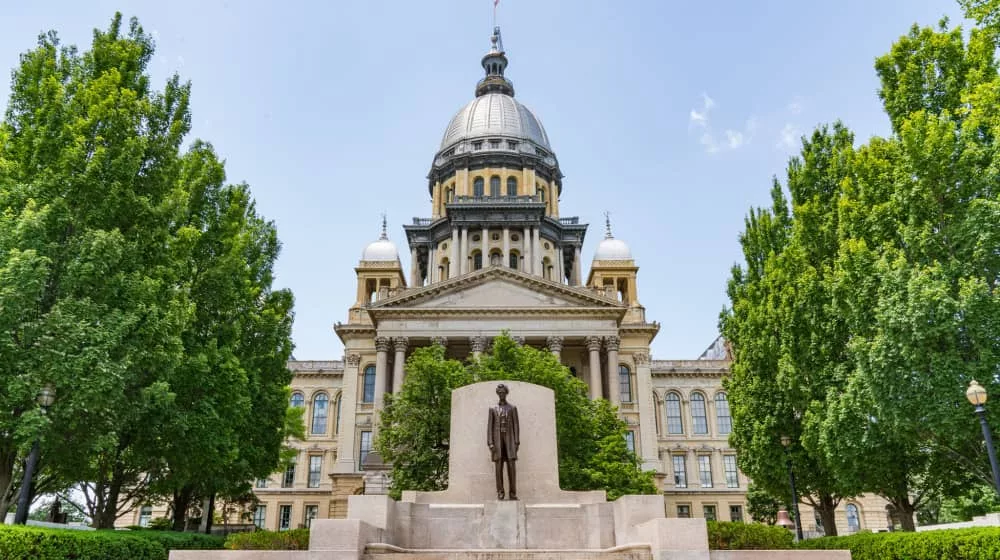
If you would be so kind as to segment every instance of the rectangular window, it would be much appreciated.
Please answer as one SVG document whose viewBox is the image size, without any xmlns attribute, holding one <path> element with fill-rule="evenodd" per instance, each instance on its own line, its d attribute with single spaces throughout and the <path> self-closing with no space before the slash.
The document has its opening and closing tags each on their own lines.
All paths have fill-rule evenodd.
<svg viewBox="0 0 1000 560">
<path fill-rule="evenodd" d="M 152 506 L 142 506 L 140 509 L 138 524 L 141 527 L 148 527 L 151 520 L 152 514 Z"/>
<path fill-rule="evenodd" d="M 703 505 L 703 516 L 706 520 L 710 521 L 714 521 L 717 519 L 716 510 L 716 505 Z"/>
<path fill-rule="evenodd" d="M 669 434 L 683 434 L 683 426 L 681 412 L 681 404 L 679 396 L 675 393 L 669 393 L 666 398 L 666 406 L 667 430 Z"/>
<path fill-rule="evenodd" d="M 319 505 L 308 505 L 305 507 L 304 518 L 304 524 L 306 528 L 311 528 L 311 521 L 318 516 Z"/>
<path fill-rule="evenodd" d="M 677 518 L 691 518 L 690 505 L 677 505 Z"/>
<path fill-rule="evenodd" d="M 711 459 L 709 455 L 699 455 L 698 460 L 699 472 L 701 487 L 706 488 L 712 488 L 713 484 L 711 468 Z"/>
<path fill-rule="evenodd" d="M 322 455 L 310 455 L 309 460 L 308 487 L 311 488 L 316 488 L 320 485 L 322 465 Z"/>
<path fill-rule="evenodd" d="M 256 488 L 261 489 L 267 488 L 268 479 L 264 478 L 260 478 L 262 479 L 257 479 L 255 485 Z"/>
<path fill-rule="evenodd" d="M 737 465 L 736 456 L 732 455 L 726 455 L 723 457 L 726 482 L 727 488 L 738 488 L 739 486 Z"/>
<path fill-rule="evenodd" d="M 372 403 L 374 400 L 376 368 L 371 364 L 364 369 L 363 380 L 363 387 L 362 402 L 367 403 Z"/>
<path fill-rule="evenodd" d="M 628 403 L 632 402 L 631 376 L 629 368 L 625 366 L 620 366 L 619 369 L 620 395 L 620 401 L 624 403 Z"/>
<path fill-rule="evenodd" d="M 266 513 L 266 505 L 257 505 L 254 510 L 253 521 L 254 525 L 259 529 L 265 529 Z"/>
<path fill-rule="evenodd" d="M 672 458 L 673 462 L 675 486 L 677 488 L 687 488 L 686 465 L 686 458 L 682 455 L 674 455 Z"/>
<path fill-rule="evenodd" d="M 292 505 L 280 505 L 279 508 L 279 518 L 278 531 L 284 531 L 290 529 L 291 513 Z"/>
<path fill-rule="evenodd" d="M 730 520 L 734 522 L 743 522 L 743 509 L 742 505 L 730 505 L 729 509 L 730 511 Z"/>
<path fill-rule="evenodd" d="M 363 470 L 365 462 L 369 453 L 371 450 L 371 437 L 372 433 L 369 431 L 363 431 L 360 433 L 359 456 L 358 470 Z"/>
<path fill-rule="evenodd" d="M 629 451 L 635 453 L 635 431 L 627 431 L 625 435 L 626 446 Z"/>
<path fill-rule="evenodd" d="M 288 465 L 286 469 L 282 478 L 282 488 L 289 488 L 293 487 L 295 478 L 296 462 L 294 458 Z"/>
</svg>

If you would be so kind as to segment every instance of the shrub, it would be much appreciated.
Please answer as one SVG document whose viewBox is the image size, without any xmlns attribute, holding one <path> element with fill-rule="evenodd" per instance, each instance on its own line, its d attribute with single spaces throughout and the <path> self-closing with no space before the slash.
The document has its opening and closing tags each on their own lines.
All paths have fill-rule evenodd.
<svg viewBox="0 0 1000 560">
<path fill-rule="evenodd" d="M 223 549 L 225 537 L 199 533 L 179 532 L 154 529 L 142 529 L 113 533 L 117 535 L 135 536 L 160 543 L 165 550 L 184 549 L 192 550 L 211 549 Z"/>
<path fill-rule="evenodd" d="M 770 549 L 792 549 L 793 537 L 791 532 L 784 528 L 755 523 L 707 521 L 709 548 L 715 550 L 747 550 Z"/>
<path fill-rule="evenodd" d="M 309 542 L 309 529 L 296 529 L 278 532 L 262 530 L 246 533 L 237 533 L 229 535 L 225 542 L 225 548 L 235 550 L 307 550 Z"/>
<path fill-rule="evenodd" d="M 167 560 L 170 549 L 222 549 L 223 538 L 199 534 L 141 530 L 135 531 L 88 531 L 0 525 L 0 556 L 5 560 L 62 560 L 68 558 L 79 560 Z"/>
<path fill-rule="evenodd" d="M 804 541 L 797 546 L 804 549 L 850 549 L 853 560 L 977 560 L 994 559 L 1000 557 L 1000 527 L 985 527 L 964 529 L 946 529 L 915 533 L 911 532 L 875 533 L 864 532 L 849 536 L 819 538 Z"/>
</svg>

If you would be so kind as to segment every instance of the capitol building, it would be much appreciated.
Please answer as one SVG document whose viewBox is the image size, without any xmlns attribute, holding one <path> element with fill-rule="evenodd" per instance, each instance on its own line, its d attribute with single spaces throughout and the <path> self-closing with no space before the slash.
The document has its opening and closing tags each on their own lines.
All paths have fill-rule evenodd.
<svg viewBox="0 0 1000 560">
<path fill-rule="evenodd" d="M 348 496 L 365 492 L 366 464 L 378 428 L 375 421 L 385 394 L 399 391 L 405 378 L 405 359 L 415 348 L 440 342 L 450 357 L 464 361 L 488 350 L 492 338 L 507 330 L 518 342 L 553 352 L 574 376 L 587 383 L 591 397 L 611 400 L 628 426 L 627 443 L 641 459 L 643 469 L 655 471 L 667 516 L 750 521 L 746 502 L 747 478 L 738 470 L 736 451 L 727 444 L 732 422 L 722 379 L 730 368 L 726 344 L 719 338 L 697 359 L 652 359 L 649 346 L 660 329 L 642 304 L 638 283 L 639 261 L 656 255 L 634 255 L 626 241 L 616 237 L 606 217 L 593 234 L 603 237 L 592 255 L 582 254 L 589 219 L 563 213 L 564 185 L 557 154 L 539 117 L 517 100 L 498 28 L 481 63 L 486 75 L 475 85 L 474 98 L 449 119 L 427 175 L 431 205 L 426 216 L 402 227 L 409 266 L 402 266 L 399 247 L 383 222 L 382 235 L 362 250 L 355 266 L 357 285 L 355 302 L 333 329 L 344 345 L 343 360 L 288 362 L 293 373 L 291 405 L 303 407 L 307 438 L 291 442 L 298 452 L 294 466 L 256 483 L 254 524 L 273 531 L 308 526 L 312 519 L 346 517 Z M 886 527 L 884 504 L 866 499 L 841 502 L 837 515 L 840 533 Z M 806 532 L 820 530 L 811 509 L 801 506 Z"/>
</svg>

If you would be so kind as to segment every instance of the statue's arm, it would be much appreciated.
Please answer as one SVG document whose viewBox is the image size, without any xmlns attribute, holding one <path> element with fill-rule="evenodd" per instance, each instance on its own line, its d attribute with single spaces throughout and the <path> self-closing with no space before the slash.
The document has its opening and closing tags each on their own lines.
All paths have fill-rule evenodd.
<svg viewBox="0 0 1000 560">
<path fill-rule="evenodd" d="M 487 443 L 489 448 L 493 449 L 495 444 L 494 441 L 494 424 L 496 420 L 495 413 L 494 409 L 492 407 L 488 409 L 487 437 Z"/>
</svg>

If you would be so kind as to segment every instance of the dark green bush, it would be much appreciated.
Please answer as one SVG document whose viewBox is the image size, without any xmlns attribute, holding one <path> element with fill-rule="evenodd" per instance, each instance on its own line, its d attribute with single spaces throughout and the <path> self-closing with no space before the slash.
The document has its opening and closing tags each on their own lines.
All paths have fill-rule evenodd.
<svg viewBox="0 0 1000 560">
<path fill-rule="evenodd" d="M 850 549 L 853 560 L 983 560 L 1000 558 L 1000 527 L 985 527 L 987 528 L 947 529 L 915 533 L 894 532 L 890 533 L 860 533 L 850 536 L 826 537 L 804 541 L 797 546 L 804 549 Z"/>
<path fill-rule="evenodd" d="M 237 533 L 229 535 L 225 542 L 225 548 L 236 550 L 307 550 L 309 541 L 309 529 L 296 529 L 278 532 L 262 530 L 246 533 Z"/>
<path fill-rule="evenodd" d="M 707 521 L 709 548 L 715 550 L 749 550 L 772 549 L 792 549 L 793 537 L 791 532 L 784 528 L 755 523 Z"/>
<path fill-rule="evenodd" d="M 61 560 L 65 559 L 86 560 L 166 560 L 171 549 L 222 549 L 223 538 L 206 535 L 143 530 L 137 531 L 88 531 L 17 526 L 0 526 L 0 557 L 4 560 Z"/>
</svg>

